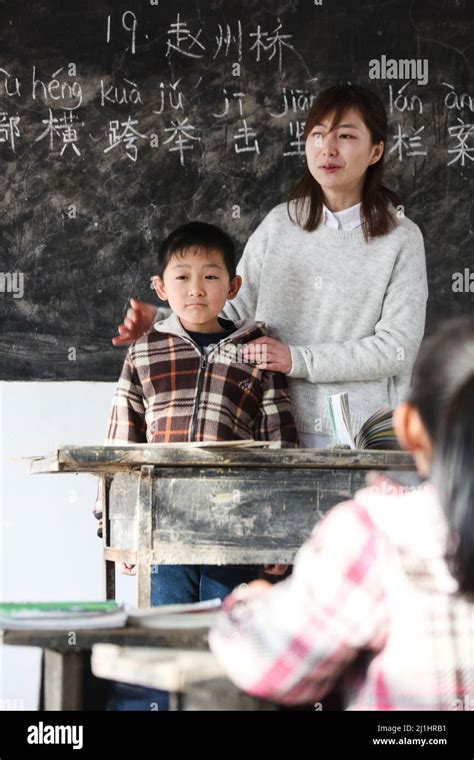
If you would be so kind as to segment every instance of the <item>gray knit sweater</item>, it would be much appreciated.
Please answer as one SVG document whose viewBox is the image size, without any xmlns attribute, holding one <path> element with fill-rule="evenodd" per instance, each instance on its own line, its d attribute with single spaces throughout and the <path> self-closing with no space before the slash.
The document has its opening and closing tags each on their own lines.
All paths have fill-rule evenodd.
<svg viewBox="0 0 474 760">
<path fill-rule="evenodd" d="M 236 299 L 227 303 L 223 314 L 231 320 L 249 318 L 264 322 L 272 336 L 290 346 L 293 365 L 289 377 L 291 399 L 298 431 L 331 435 L 326 396 L 348 390 L 354 433 L 376 409 L 383 405 L 394 407 L 405 398 L 409 387 L 412 369 L 424 331 L 428 292 L 423 237 L 417 225 L 407 218 L 397 219 L 397 227 L 388 235 L 366 242 L 361 228 L 352 231 L 334 230 L 321 224 L 316 231 L 308 233 L 289 220 L 286 204 L 280 204 L 270 212 L 249 239 L 238 267 L 244 283 Z"/>
</svg>

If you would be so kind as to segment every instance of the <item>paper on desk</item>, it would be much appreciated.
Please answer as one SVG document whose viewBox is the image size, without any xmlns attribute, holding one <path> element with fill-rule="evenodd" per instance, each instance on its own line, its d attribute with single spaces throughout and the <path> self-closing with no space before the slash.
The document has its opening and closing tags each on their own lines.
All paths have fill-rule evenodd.
<svg viewBox="0 0 474 760">
<path fill-rule="evenodd" d="M 150 447 L 167 449 L 171 447 L 184 449 L 191 448 L 277 448 L 281 448 L 281 441 L 256 441 L 252 439 L 244 439 L 242 440 L 216 441 L 191 441 L 171 443 L 142 443 L 138 444 L 134 443 L 108 444 L 104 445 L 103 448 L 117 448 L 128 447 L 139 448 Z"/>
<path fill-rule="evenodd" d="M 192 604 L 183 604 L 165 605 L 149 608 L 128 608 L 128 625 L 147 628 L 194 628 L 209 627 L 213 622 L 218 611 L 222 604 L 219 598 Z"/>
</svg>

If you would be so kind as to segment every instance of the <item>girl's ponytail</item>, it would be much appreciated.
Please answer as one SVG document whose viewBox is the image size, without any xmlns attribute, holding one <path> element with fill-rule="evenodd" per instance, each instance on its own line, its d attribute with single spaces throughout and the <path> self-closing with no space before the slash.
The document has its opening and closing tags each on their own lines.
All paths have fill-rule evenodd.
<svg viewBox="0 0 474 760">
<path fill-rule="evenodd" d="M 447 518 L 450 534 L 450 547 L 447 558 L 454 577 L 458 580 L 460 592 L 467 593 L 474 593 L 474 367 L 473 372 L 452 397 L 441 417 L 436 439 L 433 443 L 433 459 L 430 479 L 435 487 L 439 496 Z"/>
</svg>

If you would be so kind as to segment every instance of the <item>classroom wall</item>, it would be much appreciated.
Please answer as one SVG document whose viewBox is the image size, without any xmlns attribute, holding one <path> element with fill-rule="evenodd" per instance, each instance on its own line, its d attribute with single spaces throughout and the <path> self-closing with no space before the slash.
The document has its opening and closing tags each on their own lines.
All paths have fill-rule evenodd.
<svg viewBox="0 0 474 760">
<path fill-rule="evenodd" d="M 92 512 L 97 480 L 94 476 L 68 474 L 28 475 L 28 463 L 18 458 L 47 453 L 63 444 L 102 444 L 104 436 L 108 413 L 115 384 L 79 382 L 49 383 L 1 382 L 0 387 L 0 597 L 1 601 L 52 600 L 94 600 L 104 598 L 101 559 L 101 542 L 96 536 L 97 523 Z M 0 647 L 0 709 L 37 709 L 40 671 L 40 652 L 36 648 Z M 134 604 L 135 579 L 119 575 L 117 579 L 117 599 Z"/>
</svg>

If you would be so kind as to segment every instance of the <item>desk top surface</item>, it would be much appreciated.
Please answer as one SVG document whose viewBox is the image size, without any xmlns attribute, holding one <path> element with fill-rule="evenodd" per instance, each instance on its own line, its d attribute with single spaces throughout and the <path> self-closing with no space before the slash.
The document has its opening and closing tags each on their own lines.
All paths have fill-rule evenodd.
<svg viewBox="0 0 474 760">
<path fill-rule="evenodd" d="M 165 468 L 176 467 L 252 468 L 359 469 L 415 470 L 412 455 L 403 451 L 353 450 L 341 448 L 314 449 L 230 448 L 225 447 L 187 448 L 170 444 L 163 446 L 142 444 L 131 446 L 64 446 L 47 455 L 29 458 L 30 473 L 78 472 L 101 473 L 126 472 L 147 465 Z"/>
<path fill-rule="evenodd" d="M 114 644 L 120 646 L 163 647 L 208 650 L 208 628 L 178 629 L 159 629 L 124 627 L 120 628 L 85 629 L 74 631 L 76 638 L 72 646 L 70 635 L 73 627 L 70 631 L 58 631 L 42 629 L 0 630 L 0 643 L 7 645 L 36 647 L 62 652 L 77 650 L 91 650 L 93 645 L 100 643 Z"/>
</svg>

